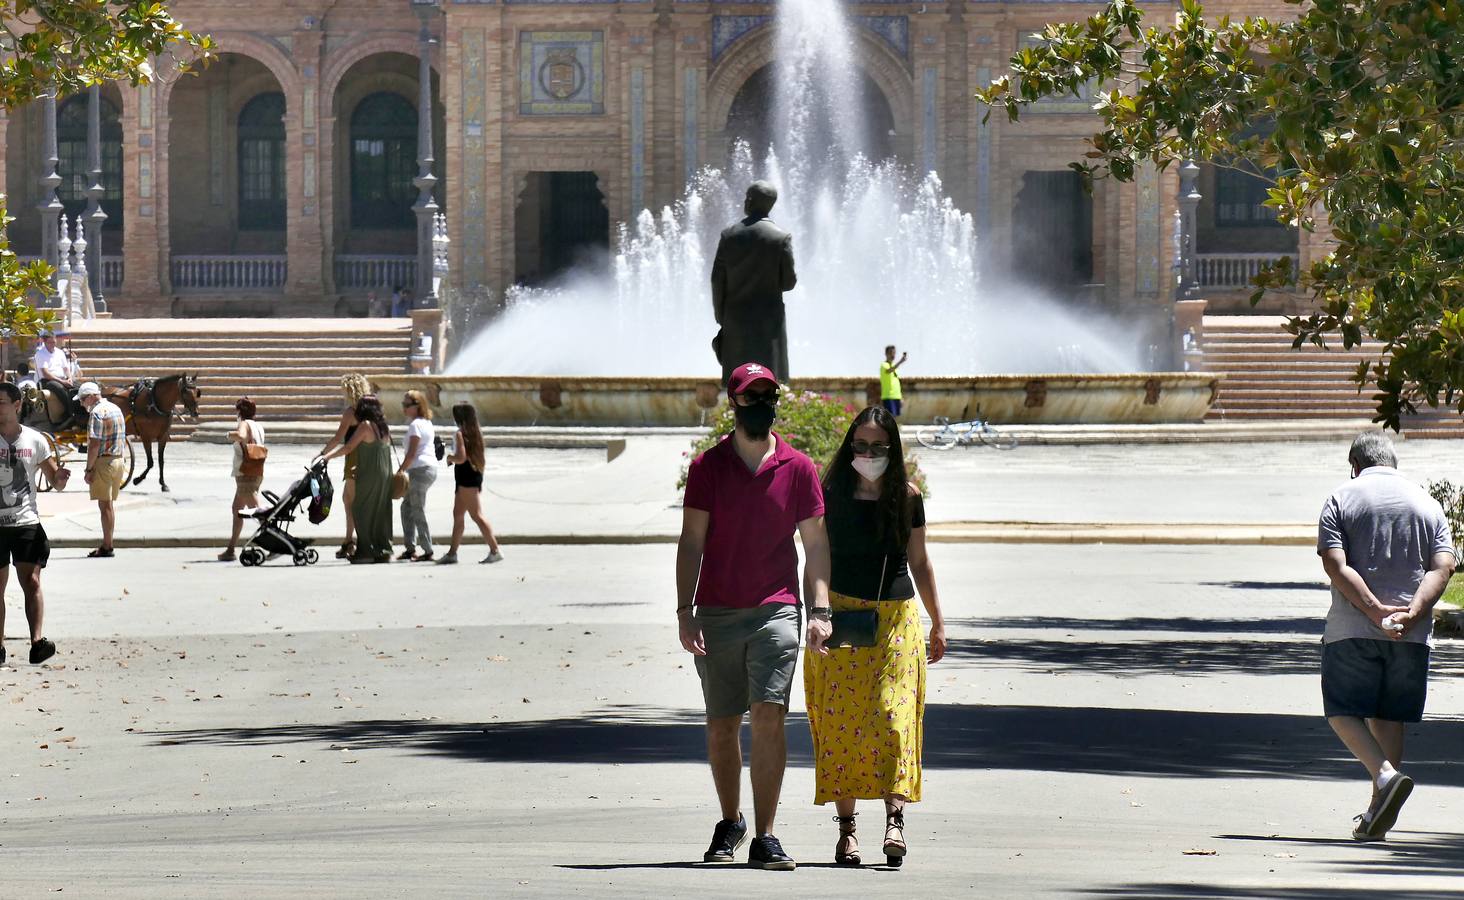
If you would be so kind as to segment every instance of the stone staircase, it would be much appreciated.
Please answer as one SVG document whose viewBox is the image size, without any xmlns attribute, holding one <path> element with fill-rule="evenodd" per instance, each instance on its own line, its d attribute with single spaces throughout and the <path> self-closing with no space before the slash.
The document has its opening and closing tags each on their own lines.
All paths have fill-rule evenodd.
<svg viewBox="0 0 1464 900">
<path fill-rule="evenodd" d="M 349 371 L 372 375 L 404 372 L 410 349 L 410 326 L 405 319 L 97 319 L 72 328 L 72 344 L 83 367 L 83 377 L 109 387 L 131 385 L 138 377 L 167 375 L 176 372 L 197 373 L 202 394 L 199 407 L 202 422 L 231 422 L 235 417 L 233 406 L 238 397 L 248 396 L 256 402 L 261 422 L 333 422 L 341 410 L 340 377 Z M 175 422 L 174 436 L 188 436 L 194 429 Z"/>
<path fill-rule="evenodd" d="M 1347 351 L 1342 348 L 1340 338 L 1329 340 L 1327 350 L 1308 344 L 1297 350 L 1291 348 L 1292 337 L 1281 329 L 1285 319 L 1279 316 L 1205 316 L 1204 324 L 1205 370 L 1225 375 L 1217 400 L 1207 416 L 1207 421 L 1306 420 L 1333 419 L 1367 421 L 1376 413 L 1371 387 L 1360 393 L 1352 378 L 1361 360 L 1376 360 L 1383 346 L 1380 342 L 1369 340 Z M 1464 437 L 1464 420 L 1453 410 L 1425 410 L 1403 422 L 1404 435 L 1411 437 Z"/>
</svg>

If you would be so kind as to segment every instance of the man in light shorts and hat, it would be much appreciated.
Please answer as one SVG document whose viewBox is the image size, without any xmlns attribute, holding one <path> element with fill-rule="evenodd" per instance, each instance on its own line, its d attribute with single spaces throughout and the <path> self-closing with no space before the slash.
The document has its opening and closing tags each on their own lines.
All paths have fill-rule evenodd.
<svg viewBox="0 0 1464 900">
<path fill-rule="evenodd" d="M 744 714 L 751 716 L 751 774 L 756 830 L 747 862 L 758 869 L 791 870 L 797 866 L 772 833 L 786 761 L 785 720 L 799 648 L 800 600 L 795 530 L 801 538 L 806 559 L 802 591 L 810 606 L 806 640 L 811 650 L 822 653 L 831 629 L 828 587 L 831 566 L 821 486 L 814 463 L 771 430 L 780 393 L 775 374 L 762 364 L 747 362 L 732 369 L 727 386 L 737 424 L 732 434 L 694 460 L 689 469 L 676 567 L 679 635 L 683 648 L 693 654 L 705 699 L 708 754 L 722 815 L 703 861 L 730 862 L 749 831 L 740 808 L 741 770 L 740 730 Z"/>
<path fill-rule="evenodd" d="M 102 397 L 100 387 L 94 382 L 85 382 L 80 387 L 75 398 L 88 412 L 87 465 L 84 473 L 91 499 L 97 500 L 102 530 L 102 544 L 87 555 L 91 558 L 108 558 L 114 556 L 115 503 L 125 482 L 127 470 L 124 458 L 126 434 L 125 419 L 119 407 Z"/>
</svg>

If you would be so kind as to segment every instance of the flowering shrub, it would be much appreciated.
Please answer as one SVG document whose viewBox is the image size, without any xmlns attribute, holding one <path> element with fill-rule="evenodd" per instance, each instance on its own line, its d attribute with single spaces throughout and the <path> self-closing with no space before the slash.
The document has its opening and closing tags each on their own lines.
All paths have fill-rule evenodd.
<svg viewBox="0 0 1464 900">
<path fill-rule="evenodd" d="M 817 468 L 820 477 L 840 446 L 853 418 L 859 411 L 852 405 L 840 400 L 809 391 L 796 391 L 784 385 L 773 430 L 796 449 L 809 456 Z M 735 418 L 730 402 L 725 402 L 711 423 L 711 432 L 696 441 L 688 452 L 677 483 L 678 490 L 685 487 L 690 462 L 719 442 L 735 428 Z M 924 497 L 929 494 L 926 478 L 915 457 L 907 446 L 905 458 L 908 476 Z"/>
</svg>

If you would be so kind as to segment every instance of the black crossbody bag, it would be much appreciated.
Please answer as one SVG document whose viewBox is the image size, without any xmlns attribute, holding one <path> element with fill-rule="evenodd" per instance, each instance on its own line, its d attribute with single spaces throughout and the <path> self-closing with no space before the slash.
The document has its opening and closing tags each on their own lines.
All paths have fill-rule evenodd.
<svg viewBox="0 0 1464 900">
<path fill-rule="evenodd" d="M 875 646 L 879 621 L 879 614 L 877 609 L 838 610 L 831 614 L 832 632 L 825 645 L 830 648 L 865 648 Z M 889 555 L 886 554 L 882 566 L 876 602 L 882 601 L 884 591 Z"/>
</svg>

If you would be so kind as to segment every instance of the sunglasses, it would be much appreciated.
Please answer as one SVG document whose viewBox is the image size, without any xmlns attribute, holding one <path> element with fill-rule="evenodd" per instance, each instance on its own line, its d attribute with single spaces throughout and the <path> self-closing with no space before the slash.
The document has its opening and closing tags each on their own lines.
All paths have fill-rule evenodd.
<svg viewBox="0 0 1464 900">
<path fill-rule="evenodd" d="M 781 396 L 777 390 L 768 390 L 764 391 L 748 391 L 735 395 L 735 400 L 739 406 L 749 406 L 760 403 L 771 406 L 777 405 Z"/>
<path fill-rule="evenodd" d="M 861 440 L 851 441 L 851 448 L 856 456 L 869 456 L 878 458 L 887 457 L 891 449 L 891 445 L 887 443 L 873 443 Z"/>
</svg>

